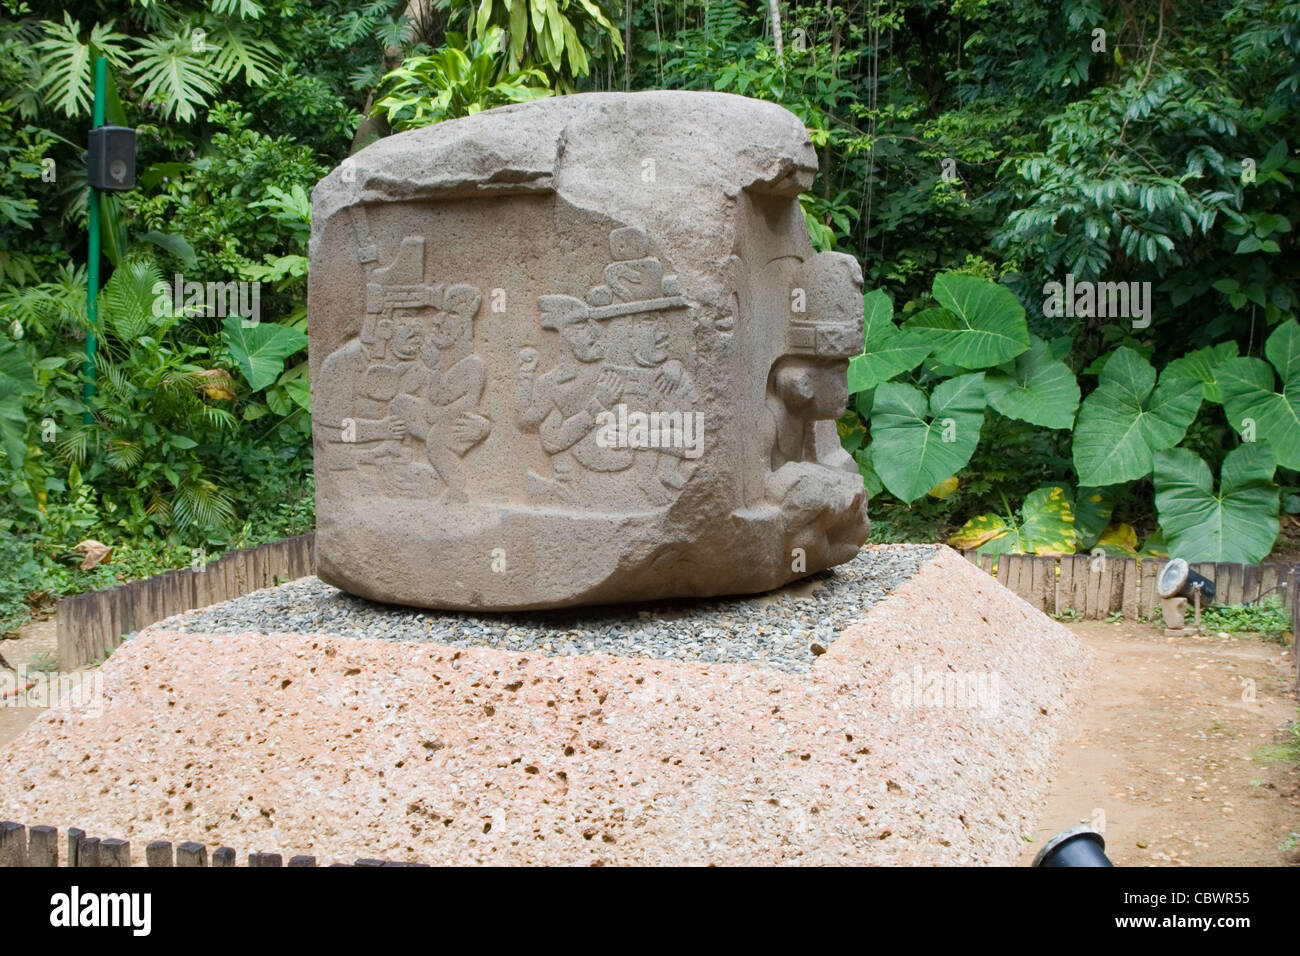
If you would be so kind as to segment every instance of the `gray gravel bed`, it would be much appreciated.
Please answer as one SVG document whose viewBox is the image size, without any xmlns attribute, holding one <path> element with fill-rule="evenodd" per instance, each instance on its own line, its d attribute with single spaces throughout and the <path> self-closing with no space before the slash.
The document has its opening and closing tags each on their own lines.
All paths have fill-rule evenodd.
<svg viewBox="0 0 1300 956">
<path fill-rule="evenodd" d="M 863 551 L 852 561 L 766 595 L 666 601 L 588 608 L 509 613 L 478 613 L 425 610 L 381 604 L 349 595 L 312 577 L 255 592 L 155 625 L 191 633 L 319 633 L 377 640 L 434 642 L 455 647 L 481 647 L 556 655 L 603 653 L 633 657 L 759 664 L 790 673 L 805 673 L 845 627 L 920 569 L 938 551 L 935 546 L 915 545 Z"/>
</svg>

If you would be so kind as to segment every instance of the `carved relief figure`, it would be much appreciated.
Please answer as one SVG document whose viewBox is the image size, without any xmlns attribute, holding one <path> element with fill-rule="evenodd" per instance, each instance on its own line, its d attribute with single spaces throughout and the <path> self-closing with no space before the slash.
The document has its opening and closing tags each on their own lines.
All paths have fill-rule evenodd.
<svg viewBox="0 0 1300 956">
<path fill-rule="evenodd" d="M 770 473 L 766 482 L 767 497 L 781 507 L 790 529 L 788 546 L 803 549 L 811 566 L 844 559 L 833 555 L 857 544 L 855 515 L 865 522 L 865 490 L 855 461 L 841 446 L 834 424 L 847 407 L 847 367 L 849 358 L 861 351 L 862 325 L 860 305 L 861 271 L 855 258 L 837 253 L 820 253 L 801 264 L 796 282 L 805 290 L 810 319 L 791 321 L 787 352 L 773 364 L 768 381 L 766 429 L 770 436 Z"/>
<path fill-rule="evenodd" d="M 560 332 L 561 356 L 555 368 L 537 376 L 538 352 L 530 347 L 520 351 L 516 390 L 516 414 L 520 429 L 539 433 L 543 449 L 552 457 L 554 480 L 529 472 L 530 496 L 540 500 L 578 501 L 584 473 L 615 473 L 636 466 L 635 483 L 645 504 L 666 505 L 686 481 L 678 474 L 679 448 L 653 449 L 602 442 L 600 422 L 616 412 L 624 418 L 632 412 L 682 413 L 699 400 L 690 376 L 681 362 L 668 356 L 669 329 L 662 313 L 688 304 L 678 292 L 675 276 L 664 274 L 660 259 L 649 255 L 649 239 L 635 227 L 621 227 L 610 232 L 611 263 L 602 273 L 606 283 L 592 287 L 584 300 L 565 295 L 540 295 L 541 328 Z M 611 355 L 609 322 L 632 323 L 632 354 Z"/>
<path fill-rule="evenodd" d="M 406 237 L 393 264 L 376 270 L 367 286 L 366 309 L 361 334 L 324 359 L 322 371 L 327 380 L 347 383 L 347 387 L 324 389 L 319 421 L 331 429 L 325 451 L 329 469 L 336 471 L 376 468 L 383 491 L 398 496 L 432 495 L 435 474 L 443 480 L 449 500 L 466 501 L 463 472 L 457 459 L 489 435 L 490 421 L 476 412 L 485 380 L 482 360 L 472 354 L 472 320 L 481 302 L 478 290 L 470 285 L 424 285 L 424 238 Z M 424 453 L 417 457 L 414 443 L 424 443 Z"/>
<path fill-rule="evenodd" d="M 623 378 L 603 365 L 606 349 L 605 333 L 600 320 L 589 314 L 583 301 L 566 296 L 543 296 L 540 300 L 544 313 L 540 327 L 559 331 L 562 345 L 561 356 L 556 367 L 535 378 L 538 356 L 534 349 L 521 350 L 516 395 L 517 421 L 522 430 L 539 432 L 542 447 L 552 458 L 555 476 L 554 482 L 529 472 L 530 491 L 541 498 L 549 494 L 564 502 L 576 501 L 574 484 L 580 468 L 600 472 L 622 471 L 633 464 L 629 450 L 602 447 L 595 441 L 598 415 L 615 407 L 624 390 Z"/>
<path fill-rule="evenodd" d="M 694 412 L 699 400 L 692 377 L 681 362 L 668 356 L 669 331 L 667 322 L 660 315 L 641 317 L 634 330 L 633 367 L 622 371 L 627 382 L 625 397 L 629 415 L 639 412 L 655 416 L 651 422 L 681 423 L 691 421 L 683 416 Z M 660 435 L 648 435 L 649 442 L 660 447 L 638 447 L 635 453 L 638 486 L 652 504 L 661 505 L 671 500 L 672 493 L 684 487 L 685 479 L 679 472 L 679 464 L 688 452 L 684 444 L 658 440 Z"/>
<path fill-rule="evenodd" d="M 464 473 L 459 460 L 490 434 L 491 421 L 476 411 L 484 390 L 485 376 L 483 359 L 472 352 L 472 321 L 479 307 L 481 296 L 475 287 L 461 284 L 450 287 L 445 294 L 445 307 L 435 313 L 424 351 L 424 358 L 429 375 L 425 390 L 428 405 L 424 417 L 429 426 L 425 442 L 429 462 L 447 486 L 446 496 L 449 501 L 467 502 Z"/>
</svg>

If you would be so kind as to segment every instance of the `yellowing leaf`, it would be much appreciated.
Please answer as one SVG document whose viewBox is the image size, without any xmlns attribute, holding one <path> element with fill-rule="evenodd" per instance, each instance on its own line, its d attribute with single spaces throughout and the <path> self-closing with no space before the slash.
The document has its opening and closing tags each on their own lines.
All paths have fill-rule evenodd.
<svg viewBox="0 0 1300 956">
<path fill-rule="evenodd" d="M 972 549 L 1008 534 L 1012 529 L 1003 517 L 995 514 L 986 514 L 970 519 L 948 540 L 951 547 L 962 549 Z"/>
<path fill-rule="evenodd" d="M 1134 528 L 1126 523 L 1112 523 L 1107 526 L 1099 537 L 1096 546 L 1109 553 L 1121 553 L 1128 556 L 1136 555 L 1138 541 L 1137 534 Z"/>
<path fill-rule="evenodd" d="M 1023 526 L 1020 532 L 1034 553 L 1041 555 L 1074 554 L 1076 542 L 1072 501 L 1061 485 L 1041 487 L 1027 496 L 1022 507 Z"/>
<path fill-rule="evenodd" d="M 942 500 L 947 499 L 957 488 L 959 484 L 959 480 L 955 475 L 937 484 L 926 493 L 931 497 Z"/>
</svg>

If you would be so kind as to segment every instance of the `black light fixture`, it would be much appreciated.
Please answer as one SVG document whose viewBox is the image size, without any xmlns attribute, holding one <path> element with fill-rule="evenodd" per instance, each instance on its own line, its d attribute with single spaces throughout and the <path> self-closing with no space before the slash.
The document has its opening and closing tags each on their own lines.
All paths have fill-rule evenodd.
<svg viewBox="0 0 1300 956">
<path fill-rule="evenodd" d="M 1186 560 L 1179 558 L 1174 558 L 1166 564 L 1159 574 L 1156 587 L 1158 595 L 1163 599 L 1181 597 L 1192 600 L 1198 590 L 1203 602 L 1213 601 L 1215 594 L 1215 585 L 1213 581 L 1191 570 Z"/>
<path fill-rule="evenodd" d="M 1100 833 L 1086 826 L 1078 826 L 1063 831 L 1050 839 L 1039 851 L 1031 865 L 1036 868 L 1063 867 L 1113 867 L 1114 865 L 1105 854 L 1105 841 Z"/>
</svg>

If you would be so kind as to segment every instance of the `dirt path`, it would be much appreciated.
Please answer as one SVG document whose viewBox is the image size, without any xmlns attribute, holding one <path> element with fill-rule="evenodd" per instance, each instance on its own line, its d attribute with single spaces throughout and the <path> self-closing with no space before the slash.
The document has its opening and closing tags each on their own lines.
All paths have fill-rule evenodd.
<svg viewBox="0 0 1300 956">
<path fill-rule="evenodd" d="M 56 667 L 57 655 L 56 619 L 51 615 L 47 619 L 31 621 L 20 630 L 18 639 L 0 641 L 0 653 L 11 666 L 31 671 L 39 667 Z M 20 734 L 40 712 L 40 708 L 32 706 L 14 706 L 16 698 L 0 699 L 0 746 L 3 746 Z M 12 687 L 13 673 L 5 671 L 3 685 L 5 689 Z"/>
<path fill-rule="evenodd" d="M 1080 823 L 1103 824 L 1110 856 L 1119 865 L 1272 865 L 1300 863 L 1300 740 L 1287 726 L 1297 718 L 1293 663 L 1288 649 L 1251 637 L 1190 637 L 1171 639 L 1144 625 L 1089 623 L 1068 625 L 1098 656 L 1098 679 L 1089 705 L 1066 740 L 1062 764 L 1051 783 L 1047 807 L 1037 829 L 1027 835 L 1022 862 L 1027 864 L 1050 835 Z M 57 651 L 53 618 L 28 624 L 18 640 L 0 642 L 0 651 L 14 667 L 39 665 Z M 0 747 L 17 737 L 39 711 L 33 707 L 0 707 Z"/>
<path fill-rule="evenodd" d="M 1086 822 L 1103 823 L 1108 855 L 1118 865 L 1276 865 L 1300 863 L 1300 776 L 1297 772 L 1298 739 L 1287 726 L 1297 718 L 1293 660 L 1285 647 L 1249 636 L 1164 637 L 1157 629 L 1125 622 L 1113 625 L 1096 622 L 1069 625 L 1096 653 L 1099 670 L 1091 701 L 1065 745 L 1063 763 L 1052 784 L 1046 812 L 1025 848 L 1023 863 L 1028 863 L 1046 839 L 1063 829 Z"/>
</svg>

